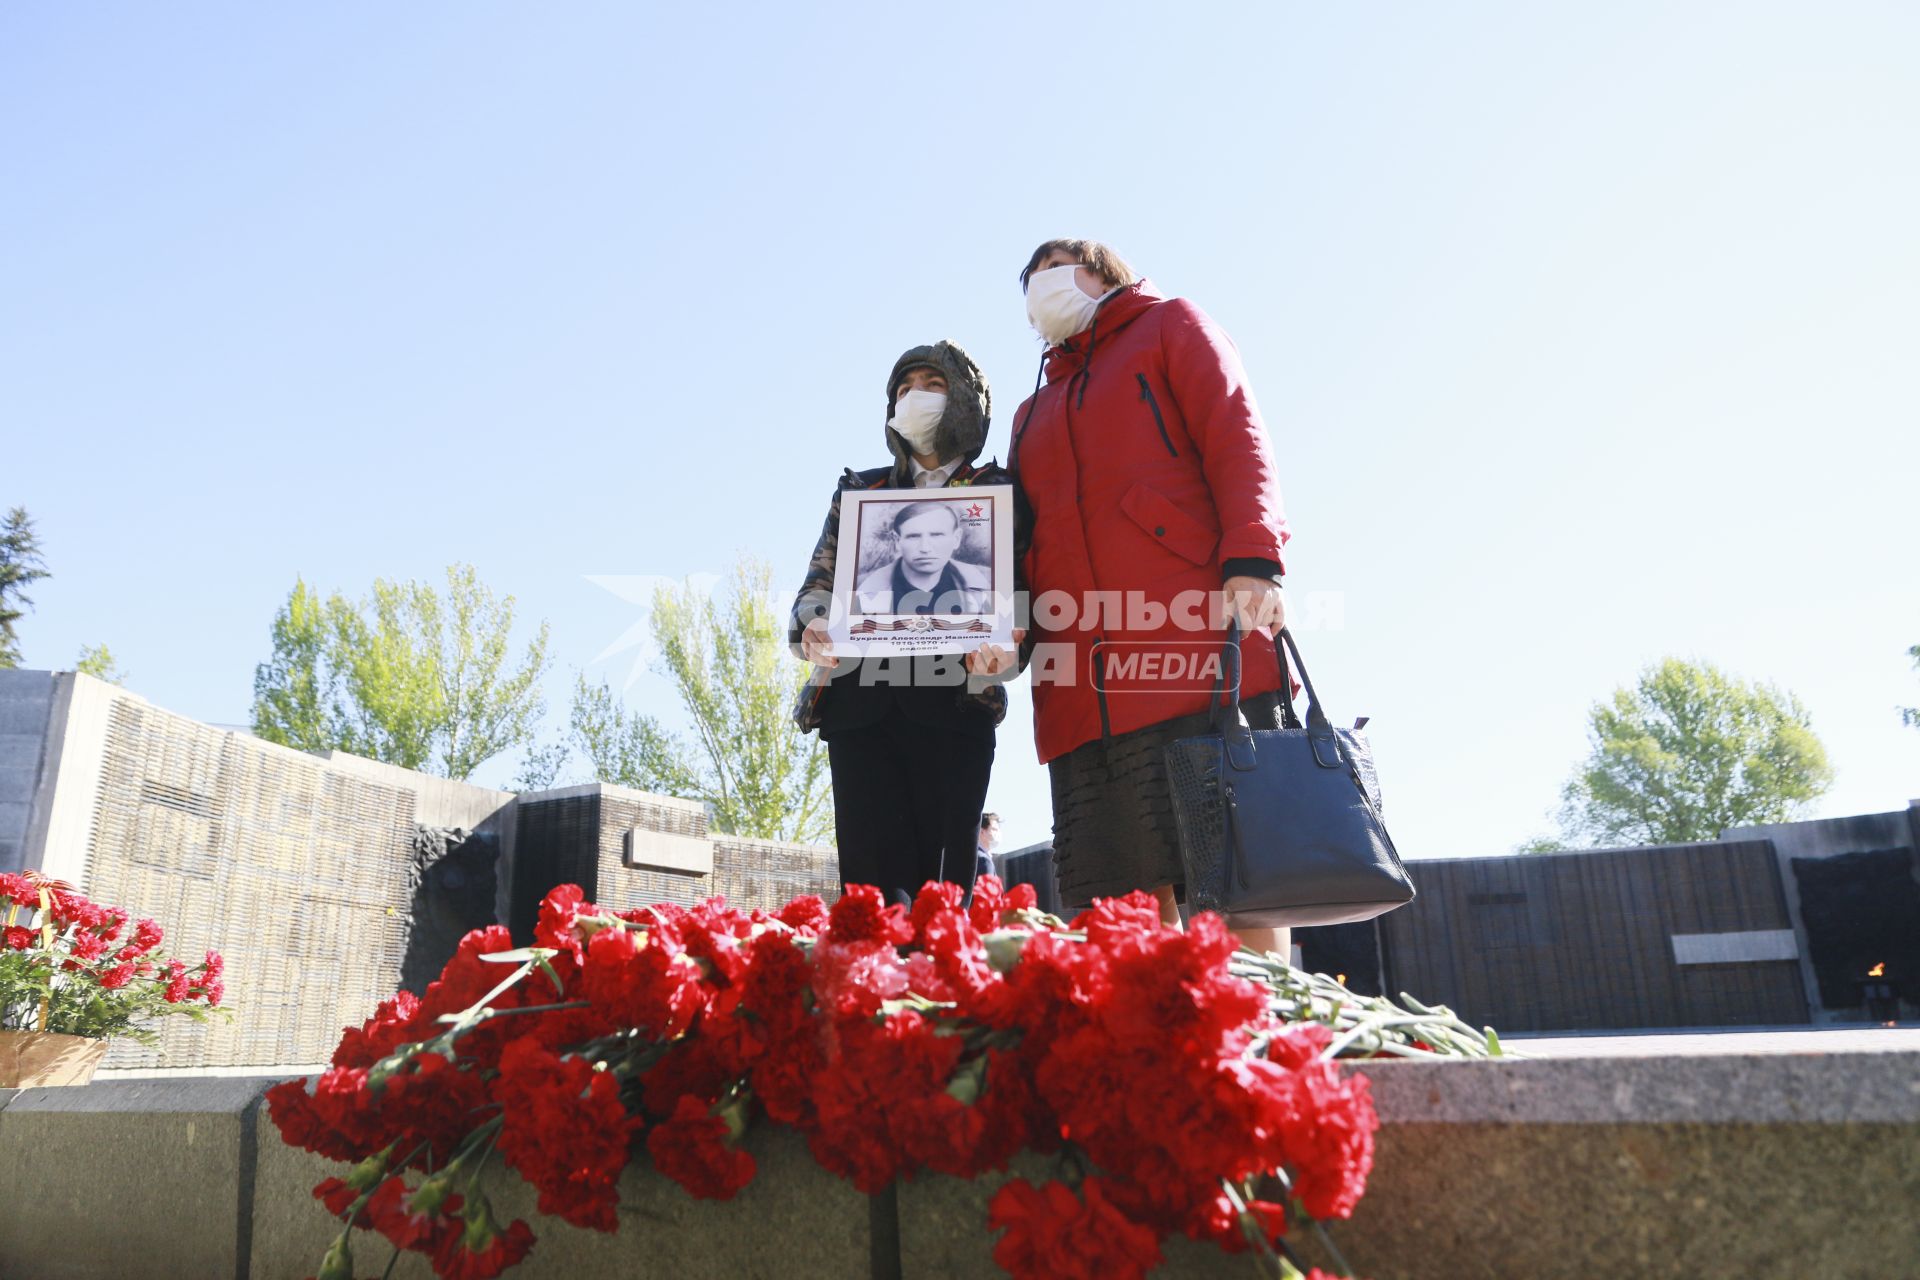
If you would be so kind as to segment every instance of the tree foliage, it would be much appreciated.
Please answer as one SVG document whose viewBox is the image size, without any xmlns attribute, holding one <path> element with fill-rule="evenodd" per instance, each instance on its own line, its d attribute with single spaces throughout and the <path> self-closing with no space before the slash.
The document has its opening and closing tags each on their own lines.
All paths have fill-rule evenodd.
<svg viewBox="0 0 1920 1280">
<path fill-rule="evenodd" d="M 340 671 L 334 660 L 334 611 L 352 608 L 337 595 L 328 600 L 298 578 L 286 603 L 276 614 L 271 625 L 272 657 L 256 668 L 252 717 L 253 732 L 264 739 L 314 753 L 345 746 L 345 705 Z"/>
<path fill-rule="evenodd" d="M 825 748 L 793 726 L 789 710 L 807 671 L 787 650 L 784 621 L 771 602 L 772 569 L 764 563 L 744 559 L 735 566 L 724 598 L 718 600 L 689 586 L 663 587 L 655 593 L 650 625 L 661 654 L 659 669 L 672 680 L 692 728 L 690 737 L 670 732 L 654 717 L 625 709 L 608 686 L 578 680 L 570 717 L 570 740 L 587 758 L 598 780 L 702 801 L 711 808 L 713 829 L 746 837 L 807 842 L 831 838 L 833 819 Z"/>
<path fill-rule="evenodd" d="M 485 762 L 508 750 L 531 745 L 544 707 L 538 684 L 549 665 L 546 623 L 516 658 L 513 649 L 514 597 L 497 598 L 468 564 L 447 569 L 445 594 L 424 583 L 377 580 L 368 598 L 355 604 L 337 593 L 325 598 L 299 580 L 272 624 L 273 656 L 256 669 L 253 728 L 260 737 L 305 751 L 337 749 L 456 779 L 468 778 Z"/>
<path fill-rule="evenodd" d="M 76 672 L 92 676 L 111 684 L 123 685 L 126 677 L 118 667 L 109 647 L 103 644 L 98 646 L 84 645 L 74 667 Z"/>
<path fill-rule="evenodd" d="M 1644 670 L 1635 688 L 1618 688 L 1609 701 L 1594 705 L 1590 720 L 1591 753 L 1562 791 L 1561 825 L 1570 843 L 1600 846 L 1712 841 L 1726 828 L 1788 820 L 1832 785 L 1832 769 L 1804 708 L 1789 692 L 1732 678 L 1712 665 L 1670 658 Z"/>
<path fill-rule="evenodd" d="M 49 577 L 30 515 L 23 507 L 13 507 L 0 524 L 0 669 L 17 667 L 22 659 L 15 624 L 33 603 L 25 590 L 34 582 Z"/>
<path fill-rule="evenodd" d="M 1909 727 L 1920 728 L 1920 707 L 1900 707 L 1900 712 L 1903 723 Z M 1908 651 L 1908 655 L 1913 661 L 1916 670 L 1920 672 L 1920 645 L 1914 645 Z"/>
</svg>

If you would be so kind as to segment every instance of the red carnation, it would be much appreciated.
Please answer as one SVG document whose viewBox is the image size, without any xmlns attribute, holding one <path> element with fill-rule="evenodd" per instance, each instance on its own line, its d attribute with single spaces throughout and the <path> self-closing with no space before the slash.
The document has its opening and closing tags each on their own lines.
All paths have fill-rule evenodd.
<svg viewBox="0 0 1920 1280">
<path fill-rule="evenodd" d="M 417 1038 L 412 1032 L 421 1002 L 413 993 L 403 990 L 378 1005 L 374 1014 L 359 1028 L 344 1028 L 341 1039 L 332 1056 L 331 1066 L 370 1067 L 390 1054 L 401 1045 Z M 439 1026 L 421 1028 L 425 1034 L 438 1034 Z"/>
<path fill-rule="evenodd" d="M 880 942 L 903 944 L 912 940 L 912 927 L 903 909 L 896 905 L 887 905 L 877 887 L 853 884 L 832 908 L 825 940 L 837 943 Z"/>
<path fill-rule="evenodd" d="M 288 1080 L 267 1090 L 269 1114 L 287 1143 L 337 1160 L 359 1161 L 385 1148 L 392 1141 L 367 1083 L 366 1070 L 334 1068 L 319 1076 L 310 1095 L 303 1079 Z"/>
<path fill-rule="evenodd" d="M 578 885 L 564 884 L 553 888 L 542 901 L 535 930 L 535 945 L 550 948 L 569 954 L 577 964 L 582 960 L 588 932 L 581 927 L 582 920 L 597 915 L 600 908 L 586 901 L 583 890 Z"/>
<path fill-rule="evenodd" d="M 335 1218 L 341 1218 L 360 1197 L 361 1192 L 339 1178 L 329 1177 L 313 1188 L 312 1195 L 324 1204 Z"/>
<path fill-rule="evenodd" d="M 524 1259 L 536 1241 L 525 1221 L 515 1220 L 503 1231 L 493 1217 L 488 1199 L 481 1194 L 469 1201 L 463 1211 L 465 1230 L 449 1235 L 435 1252 L 432 1269 L 444 1280 L 489 1280 Z"/>
<path fill-rule="evenodd" d="M 132 939 L 124 946 L 122 954 L 129 957 L 147 954 L 160 945 L 164 937 L 164 931 L 156 922 L 150 919 L 142 918 L 136 922 Z"/>
<path fill-rule="evenodd" d="M 692 1095 L 710 1103 L 723 1095 L 739 1073 L 722 1062 L 710 1037 L 714 1021 L 709 1017 L 701 1022 L 701 1034 L 676 1041 L 655 1064 L 641 1076 L 642 1102 L 648 1114 L 662 1119 L 673 1114 L 684 1095 Z"/>
<path fill-rule="evenodd" d="M 6 948 L 17 951 L 27 950 L 33 946 L 38 933 L 30 928 L 22 926 L 9 926 L 4 928 L 4 940 Z"/>
<path fill-rule="evenodd" d="M 989 874 L 976 879 L 968 910 L 972 924 L 981 933 L 990 932 L 1000 927 L 1006 912 L 1037 909 L 1037 892 L 1033 885 L 1020 885 L 1006 891 L 999 877 Z"/>
<path fill-rule="evenodd" d="M 681 1096 L 670 1118 L 648 1134 L 647 1147 L 656 1167 L 697 1198 L 729 1200 L 751 1181 L 757 1168 L 753 1157 L 732 1145 L 738 1134 L 709 1104 L 697 1096 Z"/>
<path fill-rule="evenodd" d="M 677 929 L 665 925 L 643 932 L 618 927 L 595 934 L 588 946 L 582 977 L 582 992 L 596 1013 L 618 1026 L 643 1028 L 657 1040 L 669 1040 L 683 1035 L 707 1000 L 698 963 L 681 946 Z"/>
<path fill-rule="evenodd" d="M 539 1192 L 538 1209 L 561 1216 L 575 1225 L 611 1232 L 617 1229 L 618 1179 L 628 1160 L 628 1135 L 637 1123 L 621 1104 L 617 1079 L 577 1057 L 560 1057 L 530 1040 L 509 1042 L 500 1056 L 500 1075 L 494 1082 L 494 1098 L 501 1106 L 504 1120 L 498 1149 Z"/>
<path fill-rule="evenodd" d="M 30 907 L 38 907 L 38 891 L 25 876 L 16 873 L 0 872 L 0 902 Z"/>
<path fill-rule="evenodd" d="M 73 927 L 83 930 L 98 928 L 105 924 L 107 917 L 106 911 L 77 892 L 49 887 L 49 914 L 58 929 Z"/>
<path fill-rule="evenodd" d="M 1307 1213 L 1316 1219 L 1349 1218 L 1363 1192 L 1372 1166 L 1378 1119 L 1370 1095 L 1370 1080 L 1361 1074 L 1345 1075 L 1331 1062 L 1316 1062 L 1295 1073 L 1295 1100 L 1277 1135 L 1276 1148 L 1280 1161 L 1295 1171 L 1294 1193 Z"/>
<path fill-rule="evenodd" d="M 904 1011 L 880 1020 L 852 1019 L 837 1027 L 839 1045 L 812 1083 L 816 1122 L 808 1142 L 818 1162 L 847 1178 L 862 1192 L 876 1194 L 909 1163 L 904 1137 L 914 1127 L 913 1110 L 947 1088 L 964 1045 L 959 1037 L 938 1035 L 934 1023 L 919 1013 Z"/>
<path fill-rule="evenodd" d="M 119 907 L 108 907 L 103 910 L 103 919 L 98 928 L 104 940 L 110 942 L 117 940 L 130 917 L 130 913 Z"/>
<path fill-rule="evenodd" d="M 430 1157 L 422 1167 L 438 1168 L 450 1161 L 491 1101 L 478 1070 L 462 1070 L 441 1053 L 423 1053 L 412 1059 L 408 1069 L 389 1076 L 378 1105 L 388 1127 L 401 1141 L 400 1148 L 403 1153 L 425 1142 Z"/>
<path fill-rule="evenodd" d="M 818 896 L 809 894 L 793 899 L 774 914 L 774 918 L 805 935 L 814 936 L 826 928 L 829 918 L 826 906 Z"/>
<path fill-rule="evenodd" d="M 439 978 L 430 984 L 420 1001 L 418 1015 L 423 1023 L 433 1024 L 442 1014 L 456 1014 L 468 1009 L 512 971 L 508 968 L 482 959 L 485 955 L 510 951 L 514 946 L 506 926 L 493 925 L 471 931 L 463 936 Z"/>
<path fill-rule="evenodd" d="M 1148 1228 L 1127 1218 L 1107 1198 L 1100 1178 L 1085 1179 L 1078 1196 L 1061 1182 L 1051 1181 L 1037 1189 L 1022 1178 L 1007 1183 L 990 1199 L 989 1228 L 1006 1231 L 994 1249 L 994 1259 L 1017 1280 L 1140 1280 L 1162 1260 L 1159 1238 Z"/>
<path fill-rule="evenodd" d="M 1266 1048 L 1266 1058 L 1290 1069 L 1298 1070 L 1318 1059 L 1331 1043 L 1334 1033 L 1330 1027 L 1319 1023 L 1303 1023 L 1287 1027 L 1270 1038 Z"/>
<path fill-rule="evenodd" d="M 374 1192 L 364 1209 L 367 1222 L 397 1248 L 432 1254 L 451 1236 L 457 1236 L 461 1230 L 459 1222 L 449 1215 L 459 1211 L 461 1200 L 457 1195 L 447 1197 L 426 1212 L 412 1204 L 418 1193 L 410 1194 L 403 1180 L 396 1175 L 383 1182 Z"/>
</svg>

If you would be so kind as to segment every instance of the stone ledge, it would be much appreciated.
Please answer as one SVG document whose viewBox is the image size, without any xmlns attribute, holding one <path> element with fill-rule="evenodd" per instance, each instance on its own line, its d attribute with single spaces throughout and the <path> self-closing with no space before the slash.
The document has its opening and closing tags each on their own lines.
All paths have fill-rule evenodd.
<svg viewBox="0 0 1920 1280">
<path fill-rule="evenodd" d="M 0 1109 L 0 1168 L 6 1171 L 5 1194 L 0 1196 L 0 1272 L 10 1280 L 91 1280 L 103 1276 L 227 1277 L 237 1275 L 251 1227 L 256 1102 L 269 1080 L 220 1079 L 185 1081 L 128 1081 L 15 1092 Z"/>
<path fill-rule="evenodd" d="M 0 1091 L 0 1168 L 7 1172 L 0 1204 L 0 1275 L 7 1280 L 157 1280 L 298 1279 L 315 1272 L 336 1228 L 311 1195 L 313 1185 L 346 1167 L 285 1146 L 263 1111 L 262 1095 L 277 1077 L 120 1080 L 77 1088 Z M 536 1215 L 532 1188 L 495 1161 L 484 1184 L 503 1220 L 527 1217 L 540 1239 L 528 1260 L 509 1274 L 529 1280 L 612 1280 L 616 1277 L 862 1277 L 871 1273 L 869 1199 L 816 1166 L 798 1134 L 762 1125 L 748 1134 L 747 1148 L 760 1164 L 757 1179 L 731 1202 L 697 1202 L 638 1156 L 622 1178 L 621 1231 L 609 1236 Z M 384 1241 L 356 1232 L 357 1273 L 378 1274 L 389 1256 Z M 405 1255 L 393 1275 L 423 1280 L 431 1274 L 419 1255 Z"/>
<path fill-rule="evenodd" d="M 1920 1236 L 1920 1052 L 1364 1063 L 1382 1121 L 1373 1176 L 1353 1221 L 1334 1226 L 1334 1238 L 1359 1273 L 1380 1280 L 1503 1280 L 1612 1275 L 1801 1279 L 1813 1275 L 1911 1280 Z M 899 1187 L 902 1275 L 984 1280 L 1000 1278 L 983 1225 L 991 1192 L 1008 1176 L 1047 1177 L 1047 1161 L 1023 1155 L 1008 1174 L 968 1182 L 932 1175 Z M 1251 1264 L 1176 1238 L 1156 1276 L 1171 1280 L 1255 1274 Z M 1303 1259 L 1327 1265 L 1326 1257 L 1304 1241 Z"/>
<path fill-rule="evenodd" d="M 1920 1052 L 1364 1063 L 1384 1122 L 1369 1196 L 1335 1235 L 1353 1263 L 1374 1280 L 1585 1276 L 1908 1277 L 1920 1237 Z M 332 1231 L 309 1188 L 339 1166 L 284 1147 L 256 1105 L 267 1079 L 204 1078 L 102 1082 L 84 1088 L 0 1093 L 0 1166 L 9 1172 L 0 1207 L 0 1273 L 13 1280 L 99 1276 L 296 1277 L 312 1273 Z M 761 1176 L 733 1203 L 696 1202 L 638 1160 L 623 1182 L 622 1231 L 611 1238 L 538 1219 L 541 1243 L 517 1275 L 527 1277 L 869 1276 L 869 1201 L 814 1165 L 797 1135 L 761 1127 L 749 1139 Z M 973 1183 L 926 1176 L 898 1188 L 899 1271 L 883 1265 L 878 1275 L 995 1278 L 984 1205 L 999 1177 Z M 1176 1239 L 1161 1276 L 1253 1275 L 1246 1262 Z M 530 1217 L 533 1197 L 516 1176 L 497 1169 L 489 1184 L 501 1212 Z M 1013 1172 L 1042 1178 L 1045 1162 L 1025 1156 Z M 360 1269 L 386 1261 L 371 1236 Z"/>
<path fill-rule="evenodd" d="M 1734 1055 L 1371 1062 L 1360 1068 L 1369 1076 L 1383 1124 L 1444 1123 L 1611 1124 L 1644 1123 L 1755 1124 L 1920 1124 L 1920 1051 Z"/>
<path fill-rule="evenodd" d="M 526 1261 L 506 1274 L 513 1280 L 629 1280 L 636 1278 L 763 1277 L 866 1277 L 870 1270 L 869 1209 L 867 1198 L 816 1167 L 802 1140 L 789 1131 L 760 1127 L 750 1132 L 745 1145 L 759 1163 L 756 1179 L 731 1202 L 697 1201 L 653 1170 L 642 1151 L 622 1176 L 618 1232 L 608 1235 L 537 1215 L 533 1190 L 514 1172 L 493 1161 L 482 1182 L 502 1223 L 524 1217 L 539 1239 Z M 311 1275 L 338 1229 L 311 1195 L 311 1188 L 326 1176 L 343 1176 L 346 1166 L 285 1146 L 263 1117 L 250 1262 L 252 1280 Z M 381 1274 L 392 1248 L 371 1232 L 354 1233 L 356 1274 Z M 394 1280 L 430 1280 L 431 1271 L 422 1255 L 404 1254 L 393 1272 Z"/>
</svg>

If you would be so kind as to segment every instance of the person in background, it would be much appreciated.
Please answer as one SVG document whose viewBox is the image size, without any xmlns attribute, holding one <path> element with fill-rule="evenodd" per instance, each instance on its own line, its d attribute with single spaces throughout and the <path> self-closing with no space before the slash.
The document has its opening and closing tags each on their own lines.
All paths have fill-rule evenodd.
<svg viewBox="0 0 1920 1280">
<path fill-rule="evenodd" d="M 992 855 L 998 844 L 1000 829 L 1000 816 L 996 813 L 988 812 L 981 815 L 978 831 L 975 877 L 996 872 Z"/>
<path fill-rule="evenodd" d="M 879 658 L 842 660 L 832 654 L 828 635 L 842 493 L 850 489 L 941 489 L 980 484 L 1008 484 L 1012 477 L 995 463 L 974 466 L 989 431 L 991 400 L 987 378 L 960 346 L 945 340 L 909 349 L 894 363 L 886 384 L 888 415 L 883 432 L 891 464 L 842 474 L 790 617 L 789 640 L 794 651 L 832 677 L 806 686 L 795 719 L 805 731 L 817 729 L 828 748 L 842 889 L 853 884 L 874 884 L 892 902 L 908 902 L 928 880 L 948 880 L 970 891 L 974 875 L 977 827 L 990 779 L 997 723 L 1005 716 L 1006 694 L 998 682 L 967 681 L 966 676 L 999 678 L 1017 666 L 1014 653 L 985 643 L 965 658 L 965 675 L 941 681 L 936 664 Z"/>
<path fill-rule="evenodd" d="M 1046 344 L 1035 392 L 1015 413 L 1009 461 L 1031 538 L 1024 564 L 1034 598 L 1061 591 L 1081 605 L 1071 624 L 1035 612 L 1029 641 L 1072 656 L 1071 679 L 1046 678 L 1036 665 L 1033 689 L 1036 743 L 1049 771 L 1054 810 L 1054 857 L 1062 900 L 1071 908 L 1138 889 L 1156 893 L 1165 922 L 1178 924 L 1179 841 L 1162 754 L 1167 742 L 1209 729 L 1205 684 L 1123 673 L 1166 669 L 1128 660 L 1141 652 L 1218 654 L 1229 610 L 1244 628 L 1243 709 L 1254 728 L 1277 727 L 1281 668 L 1272 638 L 1284 620 L 1282 549 L 1288 538 L 1273 452 L 1236 350 L 1227 335 L 1192 301 L 1166 298 L 1108 246 L 1088 239 L 1060 239 L 1040 244 L 1019 273 L 1029 320 Z M 1287 952 L 1287 930 L 1236 929 L 1248 947 Z M 1115 613 L 1092 606 L 1104 596 L 1151 605 Z"/>
</svg>

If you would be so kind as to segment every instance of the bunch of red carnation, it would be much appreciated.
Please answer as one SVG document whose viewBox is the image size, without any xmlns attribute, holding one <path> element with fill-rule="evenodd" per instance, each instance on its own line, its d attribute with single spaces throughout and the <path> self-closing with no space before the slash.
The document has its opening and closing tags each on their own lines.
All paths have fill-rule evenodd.
<svg viewBox="0 0 1920 1280">
<path fill-rule="evenodd" d="M 830 909 L 806 896 L 773 913 L 731 909 L 720 900 L 619 911 L 593 906 L 576 886 L 557 887 L 542 904 L 533 948 L 515 951 L 499 926 L 472 932 L 422 998 L 402 992 L 345 1035 L 326 1074 L 269 1091 L 270 1113 L 288 1142 L 355 1166 L 315 1191 L 344 1224 L 320 1278 L 351 1277 L 350 1229 L 361 1226 L 431 1258 L 439 1276 L 490 1277 L 523 1258 L 535 1239 L 525 1222 L 498 1223 L 479 1184 L 479 1168 L 494 1152 L 537 1190 L 539 1209 L 580 1226 L 617 1230 L 618 1180 L 636 1148 L 697 1198 L 731 1199 L 756 1172 L 740 1138 L 755 1116 L 800 1130 L 818 1162 L 870 1194 L 924 1169 L 972 1178 L 1029 1149 L 1053 1155 L 1054 1179 L 1008 1181 L 990 1200 L 996 1259 L 1015 1277 L 1144 1276 L 1172 1233 L 1271 1255 L 1280 1236 L 1299 1221 L 1350 1216 L 1371 1165 L 1376 1120 L 1365 1081 L 1325 1060 L 1326 1028 L 1277 1022 L 1265 987 L 1229 974 L 1234 939 L 1214 916 L 1199 916 L 1185 932 L 1164 927 L 1146 894 L 1101 902 L 1067 926 L 1034 910 L 1033 891 L 982 877 L 969 904 L 954 884 L 928 884 L 908 911 L 857 885 Z"/>
<path fill-rule="evenodd" d="M 199 965 L 157 954 L 165 933 L 153 919 L 134 919 L 125 908 L 95 903 L 65 882 L 28 872 L 0 874 L 0 1030 L 42 1030 L 97 1039 L 120 1036 L 151 1042 L 156 1033 L 147 1025 L 154 1016 L 177 1012 L 204 1019 L 207 1009 L 220 1005 L 224 995 L 224 959 L 210 950 Z"/>
</svg>

